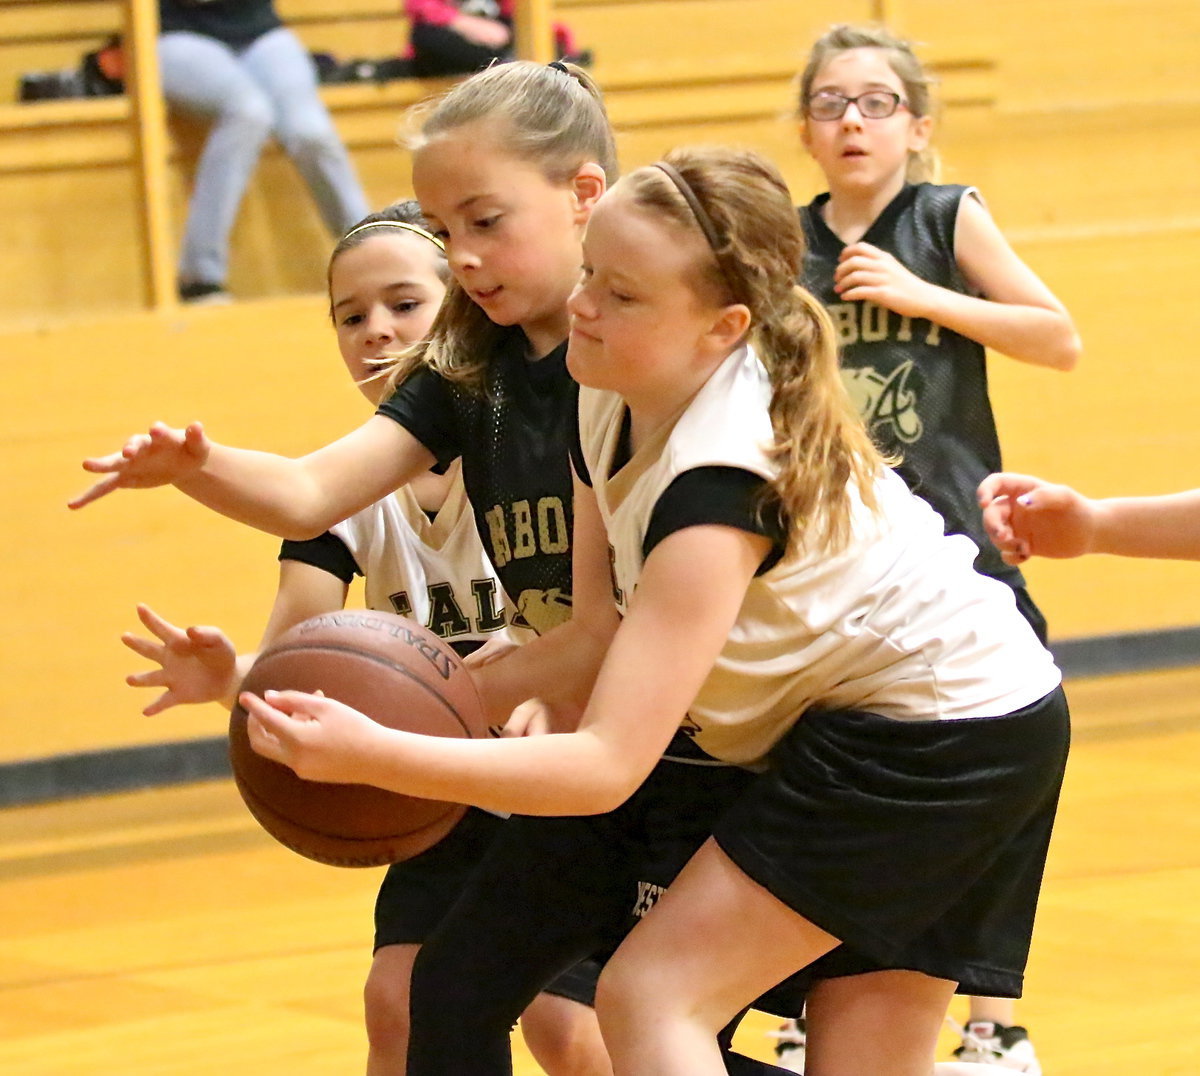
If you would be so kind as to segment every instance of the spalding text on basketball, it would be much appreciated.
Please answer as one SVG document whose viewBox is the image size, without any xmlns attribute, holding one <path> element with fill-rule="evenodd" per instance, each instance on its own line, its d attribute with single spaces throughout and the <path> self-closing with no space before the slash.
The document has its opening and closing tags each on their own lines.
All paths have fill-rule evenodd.
<svg viewBox="0 0 1200 1076">
<path fill-rule="evenodd" d="M 441 648 L 411 628 L 373 616 L 369 612 L 343 611 L 323 615 L 306 622 L 305 630 L 312 630 L 329 625 L 359 628 L 380 631 L 403 641 L 423 657 L 437 672 L 443 680 L 449 680 L 458 665 L 457 659 L 453 652 Z"/>
</svg>

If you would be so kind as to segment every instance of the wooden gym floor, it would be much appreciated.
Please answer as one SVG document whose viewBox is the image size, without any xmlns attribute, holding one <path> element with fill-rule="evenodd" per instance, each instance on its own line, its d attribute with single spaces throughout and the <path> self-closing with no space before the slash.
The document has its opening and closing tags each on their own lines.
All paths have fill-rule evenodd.
<svg viewBox="0 0 1200 1076">
<path fill-rule="evenodd" d="M 256 828 L 227 781 L 0 812 L 0 1071 L 9 1076 L 344 1076 L 362 1071 L 361 984 L 368 965 L 372 903 L 380 872 L 344 871 L 309 863 L 279 848 Z M 1069 686 L 1078 730 L 1020 1018 L 1032 1028 L 1048 1076 L 1194 1076 L 1200 1067 L 1200 669 L 1077 682 Z M 741 1031 L 743 1049 L 765 1058 L 771 1046 L 763 1032 L 773 1023 L 752 1014 Z M 534 1076 L 538 1070 L 517 1042 L 517 1076 Z"/>
</svg>

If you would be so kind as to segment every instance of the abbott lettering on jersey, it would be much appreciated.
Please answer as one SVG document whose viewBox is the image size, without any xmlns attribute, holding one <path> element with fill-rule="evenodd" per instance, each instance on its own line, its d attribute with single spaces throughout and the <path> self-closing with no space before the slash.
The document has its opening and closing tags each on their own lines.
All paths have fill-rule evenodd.
<svg viewBox="0 0 1200 1076">
<path fill-rule="evenodd" d="M 528 500 L 516 501 L 507 506 L 495 505 L 485 513 L 493 563 L 498 570 L 510 562 L 540 555 L 565 553 L 569 547 L 570 537 L 567 514 L 561 499 L 555 495 L 539 498 L 535 506 Z"/>
</svg>

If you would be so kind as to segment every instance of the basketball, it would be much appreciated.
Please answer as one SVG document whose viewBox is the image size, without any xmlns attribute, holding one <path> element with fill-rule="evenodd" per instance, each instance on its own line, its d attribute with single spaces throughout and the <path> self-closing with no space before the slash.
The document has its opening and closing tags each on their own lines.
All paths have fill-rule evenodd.
<svg viewBox="0 0 1200 1076">
<path fill-rule="evenodd" d="M 319 691 L 358 710 L 387 727 L 429 735 L 474 738 L 489 736 L 483 708 L 470 674 L 450 645 L 420 625 L 398 615 L 369 611 L 344 611 L 316 616 L 288 630 L 258 656 L 240 688 L 258 695 L 268 690 Z M 431 847 L 450 831 L 467 809 L 461 805 L 407 796 L 364 785 L 322 783 L 301 779 L 289 768 L 255 753 L 248 740 L 246 709 L 236 703 L 230 719 L 230 755 L 235 783 L 250 812 L 269 834 L 291 850 L 317 862 L 346 867 L 376 866 L 408 859 Z"/>
</svg>

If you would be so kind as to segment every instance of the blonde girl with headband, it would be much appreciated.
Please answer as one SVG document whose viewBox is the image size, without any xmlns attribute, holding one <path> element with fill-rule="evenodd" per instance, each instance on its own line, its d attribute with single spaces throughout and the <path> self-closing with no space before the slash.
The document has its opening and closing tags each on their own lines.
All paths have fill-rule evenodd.
<svg viewBox="0 0 1200 1076">
<path fill-rule="evenodd" d="M 567 299 L 577 278 L 584 225 L 617 167 L 612 134 L 599 92 L 586 73 L 570 65 L 542 66 L 518 61 L 489 69 L 458 84 L 420 113 L 413 143 L 413 184 L 433 234 L 444 243 L 453 280 L 429 337 L 402 360 L 392 379 L 396 386 L 372 419 L 340 440 L 298 460 L 216 444 L 198 423 L 176 430 L 159 423 L 112 455 L 84 463 L 103 478 L 71 504 L 77 509 L 117 489 L 171 484 L 212 509 L 286 539 L 309 540 L 436 466 L 445 467 L 461 457 L 463 479 L 483 547 L 516 611 L 509 623 L 538 633 L 570 619 L 572 492 L 567 442 L 574 419 L 576 388 L 566 369 Z M 585 964 L 554 985 L 555 994 L 532 1001 L 547 1017 L 525 1027 L 529 1047 L 551 1072 L 591 1076 L 609 1071 L 589 1007 L 598 968 Z M 569 670 L 572 678 L 589 676 L 583 668 Z"/>
<path fill-rule="evenodd" d="M 409 1073 L 508 1073 L 503 1022 L 534 988 L 600 939 L 618 942 L 634 889 L 636 924 L 606 964 L 596 1009 L 618 1075 L 776 1071 L 726 1051 L 719 1033 L 786 979 L 785 1005 L 808 997 L 810 1076 L 930 1076 L 942 1016 L 955 989 L 1018 992 L 1069 739 L 1059 672 L 1002 585 L 973 571 L 974 545 L 944 532 L 940 518 L 887 468 L 854 412 L 840 379 L 833 328 L 820 303 L 794 283 L 804 241 L 788 190 L 775 168 L 750 151 L 679 150 L 622 180 L 599 203 L 587 229 L 582 277 L 571 300 L 570 368 L 582 386 L 572 458 L 576 479 L 575 610 L 571 623 L 478 670 L 478 681 L 492 711 L 526 721 L 569 705 L 584 709 L 574 733 L 464 744 L 388 731 L 334 700 L 293 692 L 245 695 L 255 748 L 312 779 L 355 781 L 517 813 L 415 963 Z M 677 876 L 660 831 L 691 824 L 697 850 Z M 466 951 L 479 956 L 469 1012 L 457 1008 L 452 969 Z M 560 670 L 602 656 L 587 699 L 567 697 Z M 472 1052 L 453 1041 L 467 1019 Z"/>
<path fill-rule="evenodd" d="M 837 328 L 846 385 L 878 443 L 897 460 L 900 475 L 944 517 L 948 532 L 968 535 L 978 546 L 977 569 L 1010 585 L 1019 607 L 1045 642 L 1046 623 L 1017 568 L 1003 561 L 986 537 L 974 490 L 988 473 L 1002 469 L 1000 448 L 988 390 L 986 349 L 1048 369 L 1071 370 L 1082 348 L 1068 311 L 1007 243 L 974 187 L 936 183 L 931 82 L 912 46 L 881 27 L 838 25 L 819 37 L 798 80 L 802 143 L 821 170 L 829 189 L 800 210 L 808 244 L 804 279 L 826 306 Z M 1034 1076 L 1041 1070 L 1024 1028 L 1017 1027 L 1011 1000 L 974 998 L 958 1057 L 1012 1066 Z M 780 1065 L 798 1072 L 804 1069 L 803 1022 L 784 1027 L 778 1049 Z"/>
</svg>

